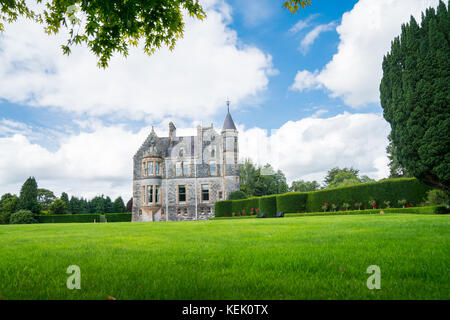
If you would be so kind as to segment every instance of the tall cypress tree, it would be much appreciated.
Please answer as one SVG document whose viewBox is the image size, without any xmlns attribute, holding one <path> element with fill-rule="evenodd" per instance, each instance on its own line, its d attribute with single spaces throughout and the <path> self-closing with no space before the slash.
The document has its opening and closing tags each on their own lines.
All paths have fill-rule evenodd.
<svg viewBox="0 0 450 320">
<path fill-rule="evenodd" d="M 29 210 L 35 214 L 40 214 L 40 206 L 38 202 L 38 188 L 37 183 L 34 177 L 29 177 L 25 182 L 21 188 L 18 207 L 23 210 Z"/>
<path fill-rule="evenodd" d="M 398 161 L 403 168 L 411 175 L 416 177 L 424 183 L 435 188 L 441 189 L 450 195 L 450 85 L 450 17 L 448 8 L 441 0 L 437 10 L 430 8 L 422 15 L 422 21 L 420 27 L 413 16 L 408 24 L 402 26 L 400 36 L 394 39 L 391 45 L 391 50 L 383 59 L 383 76 L 380 86 L 380 96 L 385 118 L 390 124 L 392 129 L 391 136 Z"/>
</svg>

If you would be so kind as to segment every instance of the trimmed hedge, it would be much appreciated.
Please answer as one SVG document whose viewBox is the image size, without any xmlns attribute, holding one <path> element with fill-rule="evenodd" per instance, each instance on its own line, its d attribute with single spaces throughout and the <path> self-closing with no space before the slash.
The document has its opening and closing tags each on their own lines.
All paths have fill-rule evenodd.
<svg viewBox="0 0 450 320">
<path fill-rule="evenodd" d="M 344 211 L 336 211 L 318 212 L 296 213 L 289 213 L 285 214 L 286 217 L 305 216 L 318 216 L 341 215 L 357 215 L 376 214 L 380 214 L 381 210 L 386 214 L 392 213 L 417 214 L 439 214 L 445 206 L 428 206 L 426 207 L 397 208 L 375 209 L 358 210 Z"/>
<path fill-rule="evenodd" d="M 276 196 L 276 201 L 277 211 L 279 211 L 291 213 L 295 213 L 306 212 L 306 206 L 308 195 L 308 193 L 302 192 L 293 192 L 291 193 L 283 194 Z"/>
<path fill-rule="evenodd" d="M 351 209 L 355 209 L 354 202 L 362 202 L 361 208 L 365 207 L 371 208 L 369 201 L 373 199 L 379 206 L 383 207 L 386 200 L 390 200 L 393 207 L 398 206 L 398 200 L 404 199 L 416 205 L 423 202 L 426 198 L 426 194 L 431 188 L 421 183 L 416 178 L 401 178 L 399 179 L 393 179 L 382 181 L 342 187 L 326 189 L 308 193 L 306 207 L 306 212 L 317 212 L 322 211 L 321 206 L 325 201 L 330 205 L 335 204 L 338 210 L 342 208 L 342 203 L 350 203 Z"/>
<path fill-rule="evenodd" d="M 223 201 L 219 201 L 215 203 L 215 217 L 218 217 L 231 216 L 232 210 L 232 205 L 233 201 L 229 200 L 225 200 Z"/>
<path fill-rule="evenodd" d="M 270 196 L 264 196 L 260 198 L 260 209 L 261 213 L 264 213 L 266 217 L 273 217 L 277 211 L 277 197 L 276 195 L 272 195 Z"/>
<path fill-rule="evenodd" d="M 424 201 L 427 193 L 431 188 L 423 184 L 414 178 L 400 178 L 398 179 L 391 179 L 375 182 L 309 192 L 302 193 L 298 192 L 253 198 L 242 200 L 229 200 L 216 202 L 215 207 L 216 217 L 225 216 L 232 216 L 232 212 L 237 213 L 245 209 L 245 212 L 249 212 L 251 208 L 257 208 L 268 216 L 272 216 L 277 212 L 282 211 L 286 213 L 307 212 L 318 212 L 322 211 L 321 206 L 325 201 L 330 205 L 335 203 L 337 211 L 341 209 L 344 202 L 351 205 L 350 209 L 356 209 L 354 202 L 362 203 L 361 209 L 365 207 L 370 208 L 369 200 L 375 200 L 379 208 L 385 207 L 384 201 L 390 201 L 392 207 L 398 207 L 398 200 L 404 199 L 408 202 L 412 202 L 415 206 Z M 443 208 L 441 212 L 446 212 Z"/>
<path fill-rule="evenodd" d="M 240 212 L 242 214 L 244 211 L 246 215 L 250 213 L 253 207 L 254 213 L 256 208 L 257 209 L 259 210 L 260 206 L 260 198 L 254 197 L 250 198 L 241 200 L 236 200 L 232 201 L 232 211 L 230 215 L 231 216 L 233 212 L 235 215 L 239 215 Z"/>
<path fill-rule="evenodd" d="M 132 218 L 132 214 L 130 213 L 107 213 L 106 215 L 105 213 L 106 222 L 131 222 Z"/>
<path fill-rule="evenodd" d="M 37 219 L 39 223 L 85 223 L 94 222 L 94 220 L 99 223 L 100 219 L 100 214 L 63 214 L 59 215 L 40 215 L 36 216 L 36 220 Z"/>
</svg>

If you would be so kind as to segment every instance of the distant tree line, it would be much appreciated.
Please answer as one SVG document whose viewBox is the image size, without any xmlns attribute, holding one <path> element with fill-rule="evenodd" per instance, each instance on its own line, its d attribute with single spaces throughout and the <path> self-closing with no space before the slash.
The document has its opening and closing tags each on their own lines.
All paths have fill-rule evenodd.
<svg viewBox="0 0 450 320">
<path fill-rule="evenodd" d="M 297 180 L 292 182 L 290 187 L 287 182 L 285 174 L 280 170 L 275 171 L 271 165 L 267 164 L 263 166 L 259 166 L 255 164 L 249 159 L 245 159 L 240 165 L 240 190 L 231 193 L 228 198 L 229 200 L 244 199 L 248 197 L 252 197 L 292 192 L 307 192 L 316 190 L 358 184 L 376 181 L 365 175 L 359 176 L 359 170 L 352 167 L 348 168 L 342 168 L 336 167 L 329 170 L 326 175 L 322 184 L 316 181 L 311 181 Z"/>
<path fill-rule="evenodd" d="M 90 200 L 73 196 L 69 197 L 67 193 L 63 192 L 60 197 L 56 197 L 54 193 L 50 190 L 38 187 L 37 183 L 34 177 L 30 177 L 25 182 L 21 188 L 19 196 L 9 193 L 3 194 L 0 199 L 0 223 L 5 224 L 9 223 L 12 215 L 17 212 L 23 210 L 30 211 L 33 215 L 44 214 L 77 214 L 98 213 L 102 214 L 107 213 L 120 213 L 131 212 L 132 204 L 132 199 L 129 200 L 126 207 L 123 200 L 119 195 L 114 201 L 108 196 L 97 196 Z"/>
</svg>

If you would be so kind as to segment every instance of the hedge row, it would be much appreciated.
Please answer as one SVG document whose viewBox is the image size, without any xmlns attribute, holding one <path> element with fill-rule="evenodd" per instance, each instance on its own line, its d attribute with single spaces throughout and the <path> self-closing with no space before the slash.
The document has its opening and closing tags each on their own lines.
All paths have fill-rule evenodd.
<svg viewBox="0 0 450 320">
<path fill-rule="evenodd" d="M 313 212 L 322 211 L 321 207 L 325 202 L 329 204 L 335 204 L 338 210 L 342 208 L 343 203 L 347 203 L 351 205 L 350 209 L 355 209 L 354 202 L 362 203 L 361 207 L 371 208 L 369 200 L 375 200 L 379 208 L 385 206 L 383 201 L 391 201 L 391 207 L 398 207 L 398 201 L 404 199 L 408 202 L 412 202 L 416 205 L 426 200 L 426 194 L 431 188 L 421 183 L 416 178 L 401 178 L 395 179 L 349 186 L 327 189 L 308 193 L 306 207 L 306 212 Z"/>
<path fill-rule="evenodd" d="M 132 216 L 132 214 L 130 213 L 106 213 L 105 216 L 107 222 L 131 222 Z"/>
<path fill-rule="evenodd" d="M 337 211 L 317 212 L 295 213 L 286 213 L 285 217 L 312 216 L 319 216 L 342 215 L 356 215 L 379 214 L 382 212 L 386 214 L 398 213 L 409 214 L 446 214 L 450 213 L 448 209 L 444 206 L 427 206 L 425 207 L 397 208 L 375 209 L 358 210 L 344 211 Z M 240 219 L 257 218 L 254 214 L 253 216 L 245 216 L 223 217 L 217 217 L 213 219 L 219 220 L 226 219 Z"/>
<path fill-rule="evenodd" d="M 100 214 L 62 214 L 60 215 L 39 215 L 35 218 L 37 219 L 39 223 L 84 223 L 95 222 L 93 221 L 99 222 L 100 220 Z"/>
<path fill-rule="evenodd" d="M 338 211 L 317 212 L 295 213 L 289 213 L 285 214 L 286 217 L 305 216 L 311 216 L 334 215 L 354 215 L 375 214 L 379 214 L 382 212 L 386 214 L 394 213 L 415 214 L 440 214 L 449 213 L 445 206 L 427 206 L 425 207 L 399 208 L 373 209 L 360 210 Z"/>
<path fill-rule="evenodd" d="M 383 201 L 391 201 L 391 207 L 398 207 L 398 201 L 403 199 L 414 204 L 416 206 L 424 201 L 427 193 L 431 188 L 421 183 L 416 178 L 400 178 L 398 179 L 391 179 L 382 181 L 342 187 L 302 193 L 298 192 L 240 200 L 229 200 L 216 202 L 215 207 L 215 213 L 216 217 L 228 216 L 244 211 L 249 212 L 250 208 L 257 208 L 268 216 L 272 216 L 275 212 L 282 211 L 286 213 L 317 212 L 322 211 L 321 207 L 325 202 L 330 205 L 335 203 L 338 211 L 342 209 L 344 203 L 348 203 L 351 210 L 356 208 L 355 203 L 362 203 L 360 208 L 371 208 L 369 201 L 375 200 L 379 208 L 385 206 Z"/>
</svg>

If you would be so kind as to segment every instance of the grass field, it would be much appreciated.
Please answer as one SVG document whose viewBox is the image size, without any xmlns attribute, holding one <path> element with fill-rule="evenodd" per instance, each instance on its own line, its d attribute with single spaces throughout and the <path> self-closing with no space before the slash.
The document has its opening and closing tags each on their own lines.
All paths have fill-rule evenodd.
<svg viewBox="0 0 450 320">
<path fill-rule="evenodd" d="M 450 217 L 445 215 L 386 214 L 380 215 L 299 217 L 272 219 L 239 219 L 187 222 L 134 223 L 6 225 L 0 226 L 0 299 L 106 299 L 110 296 L 120 299 L 450 299 Z M 367 277 L 366 270 L 369 265 L 378 265 L 381 270 L 381 290 L 369 290 L 366 285 Z M 69 290 L 66 286 L 68 265 L 78 265 L 81 269 L 81 290 Z"/>
</svg>

